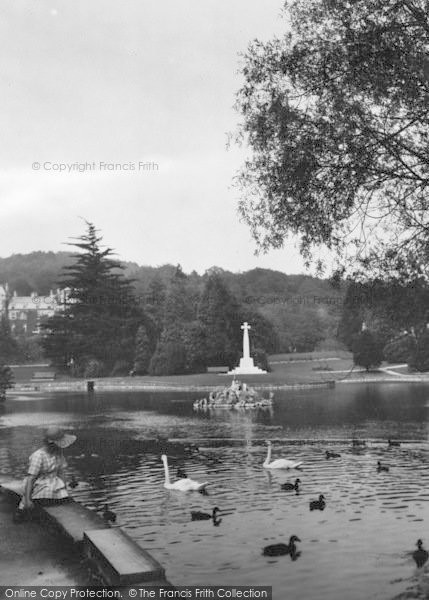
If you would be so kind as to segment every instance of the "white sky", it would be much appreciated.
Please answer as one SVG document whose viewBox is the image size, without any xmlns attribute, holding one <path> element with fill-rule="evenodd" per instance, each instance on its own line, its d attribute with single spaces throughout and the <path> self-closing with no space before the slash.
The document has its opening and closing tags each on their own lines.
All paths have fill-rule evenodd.
<svg viewBox="0 0 429 600">
<path fill-rule="evenodd" d="M 84 231 L 80 216 L 93 222 L 103 233 L 105 242 L 116 250 L 120 258 L 154 266 L 166 263 L 180 263 L 187 272 L 194 269 L 201 272 L 214 265 L 239 272 L 259 265 L 291 273 L 303 271 L 302 261 L 292 245 L 257 258 L 248 227 L 238 221 L 237 208 L 238 191 L 232 187 L 232 178 L 245 157 L 244 150 L 226 148 L 227 132 L 235 131 L 238 115 L 233 109 L 234 95 L 241 83 L 238 53 L 254 38 L 267 39 L 286 28 L 279 16 L 283 0 L 12 0 L 3 0 L 0 21 L 0 75 L 3 83 L 0 99 L 0 256 L 5 257 L 13 253 L 65 249 L 62 243 Z M 76 163 L 95 163 L 95 168 L 82 173 L 53 172 L 51 163 Z M 125 172 L 100 170 L 99 162 L 133 163 L 136 170 Z M 138 170 L 138 162 L 157 162 L 159 171 Z M 34 162 L 41 164 L 40 170 L 31 169 Z"/>
</svg>

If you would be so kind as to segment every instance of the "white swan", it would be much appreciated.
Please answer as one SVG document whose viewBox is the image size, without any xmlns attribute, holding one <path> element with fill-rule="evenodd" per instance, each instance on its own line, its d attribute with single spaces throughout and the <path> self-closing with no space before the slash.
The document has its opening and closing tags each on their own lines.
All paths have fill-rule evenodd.
<svg viewBox="0 0 429 600">
<path fill-rule="evenodd" d="M 263 468 L 276 469 L 289 469 L 298 468 L 302 463 L 302 461 L 294 461 L 287 459 L 278 459 L 271 462 L 271 442 L 267 442 L 268 447 L 268 451 L 267 456 L 263 464 Z"/>
<path fill-rule="evenodd" d="M 181 478 L 173 483 L 170 482 L 169 470 L 168 465 L 167 457 L 164 453 L 161 457 L 164 467 L 165 476 L 165 480 L 164 487 L 168 489 L 185 492 L 192 491 L 200 491 L 204 489 L 208 484 L 208 482 L 200 483 L 189 478 Z"/>
</svg>

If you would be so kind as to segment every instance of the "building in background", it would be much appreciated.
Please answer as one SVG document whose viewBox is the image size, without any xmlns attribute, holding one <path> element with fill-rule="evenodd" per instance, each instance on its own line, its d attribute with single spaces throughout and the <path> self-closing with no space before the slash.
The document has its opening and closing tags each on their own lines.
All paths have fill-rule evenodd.
<svg viewBox="0 0 429 600">
<path fill-rule="evenodd" d="M 64 310 L 66 303 L 69 291 L 68 289 L 52 291 L 47 295 L 38 295 L 35 291 L 28 296 L 19 296 L 16 291 L 10 292 L 8 284 L 0 285 L 0 317 L 5 316 L 8 318 L 12 332 L 17 335 L 26 335 L 30 336 L 40 333 L 40 327 L 42 322 L 47 318 L 51 317 L 56 313 Z"/>
</svg>

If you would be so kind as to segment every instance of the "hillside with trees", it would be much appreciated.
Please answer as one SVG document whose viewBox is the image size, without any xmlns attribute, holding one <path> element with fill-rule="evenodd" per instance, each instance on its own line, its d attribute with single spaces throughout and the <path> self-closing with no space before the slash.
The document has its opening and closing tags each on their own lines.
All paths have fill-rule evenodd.
<svg viewBox="0 0 429 600">
<path fill-rule="evenodd" d="M 65 366 L 73 357 L 75 373 L 84 372 L 91 358 L 88 374 L 107 373 L 123 374 L 132 371 L 138 374 L 159 374 L 204 371 L 207 366 L 235 365 L 241 352 L 241 322 L 246 320 L 252 324 L 252 354 L 265 364 L 267 354 L 298 351 L 331 350 L 346 347 L 353 351 L 363 322 L 383 349 L 383 358 L 391 362 L 408 363 L 415 369 L 425 369 L 426 325 L 428 319 L 429 289 L 423 278 L 402 283 L 396 279 L 359 281 L 347 280 L 339 286 L 330 281 L 304 275 L 290 275 L 266 269 L 254 269 L 241 273 L 233 273 L 214 266 L 201 276 L 196 271 L 186 275 L 180 266 L 166 265 L 159 267 L 139 266 L 134 263 L 116 263 L 112 249 L 105 258 L 109 260 L 111 281 L 127 281 L 127 294 L 133 303 L 135 314 L 130 325 L 121 330 L 119 311 L 110 306 L 80 308 L 78 323 L 82 322 L 82 332 L 72 341 L 68 336 L 65 321 L 55 317 L 58 328 L 55 337 L 46 337 L 43 343 L 45 353 L 55 364 Z M 76 279 L 82 266 L 80 252 L 86 248 L 78 248 L 78 254 L 34 252 L 29 255 L 16 255 L 0 261 L 1 283 L 8 277 L 11 290 L 23 294 L 34 290 L 43 295 L 52 288 L 77 285 Z M 4 361 L 40 360 L 44 357 L 36 339 L 20 336 L 15 339 L 4 319 L 0 324 L 0 358 Z M 94 281 L 86 290 L 87 297 L 105 293 Z M 124 300 L 119 283 L 114 292 L 119 302 Z M 85 367 L 78 364 L 80 354 L 85 356 Z M 85 326 L 87 318 L 92 322 L 92 329 Z M 108 322 L 110 331 L 100 332 Z M 95 348 L 86 347 L 93 342 Z"/>
<path fill-rule="evenodd" d="M 258 318 L 261 324 L 254 328 L 255 336 L 260 328 L 270 324 L 276 331 L 275 343 L 269 345 L 265 350 L 283 352 L 294 351 L 310 351 L 322 344 L 334 345 L 337 327 L 341 314 L 344 290 L 333 287 L 329 281 L 305 275 L 290 275 L 277 271 L 256 268 L 242 273 L 234 273 L 214 266 L 201 276 L 195 272 L 188 274 L 183 273 L 186 292 L 186 303 L 192 314 L 188 314 L 186 336 L 198 337 L 197 316 L 200 299 L 210 278 L 216 276 L 221 279 L 229 292 L 242 307 L 241 317 L 251 322 Z M 73 258 L 70 252 L 35 252 L 28 254 L 19 254 L 6 258 L 0 258 L 0 283 L 8 282 L 11 290 L 25 296 L 33 291 L 41 295 L 59 287 L 64 287 L 65 280 L 61 273 L 73 264 Z M 163 332 L 164 340 L 167 333 L 164 321 L 165 300 L 171 292 L 172 282 L 177 274 L 178 266 L 164 265 L 159 267 L 141 266 L 131 262 L 121 262 L 122 268 L 117 272 L 130 279 L 136 301 L 146 314 L 145 328 L 152 351 L 156 346 Z M 174 304 L 174 298 L 170 297 L 170 304 Z M 199 361 L 196 355 L 192 360 Z"/>
</svg>

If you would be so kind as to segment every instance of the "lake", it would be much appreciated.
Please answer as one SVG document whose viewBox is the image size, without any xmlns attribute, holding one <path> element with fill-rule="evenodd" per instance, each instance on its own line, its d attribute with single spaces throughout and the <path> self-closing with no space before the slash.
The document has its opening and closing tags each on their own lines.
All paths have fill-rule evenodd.
<svg viewBox="0 0 429 600">
<path fill-rule="evenodd" d="M 333 389 L 296 390 L 277 392 L 272 410 L 194 412 L 192 402 L 203 394 L 175 393 L 97 393 L 93 395 L 70 393 L 11 395 L 0 411 L 0 474 L 14 477 L 24 475 L 29 454 L 38 447 L 43 426 L 57 424 L 75 431 L 79 440 L 66 451 L 70 471 L 80 482 L 73 496 L 91 509 L 102 511 L 105 503 L 118 514 L 118 522 L 165 566 L 168 579 L 175 585 L 272 585 L 274 598 L 346 600 L 429 598 L 429 563 L 418 570 L 411 556 L 419 536 L 429 548 L 429 467 L 428 462 L 429 386 L 414 384 L 342 384 Z M 168 455 L 172 480 L 181 466 L 192 479 L 208 482 L 208 495 L 174 492 L 163 489 L 164 474 L 160 456 L 163 451 Z M 269 543 L 286 542 L 293 533 L 302 540 L 296 544 L 301 553 L 297 558 L 262 556 L 262 548 Z M 263 468 L 269 438 L 273 444 L 273 459 L 282 457 L 303 460 L 302 471 L 270 471 Z M 191 520 L 191 510 L 210 512 L 214 506 L 219 506 L 221 522 Z M 323 493 L 326 499 L 325 511 L 309 511 L 309 502 Z M 280 484 L 298 478 L 302 481 L 300 493 L 281 490 Z M 352 448 L 352 438 L 367 440 L 364 448 Z M 340 453 L 340 458 L 326 460 L 325 449 Z M 377 472 L 377 460 L 389 466 L 389 472 Z M 400 447 L 388 447 L 387 439 L 402 441 Z M 197 444 L 199 452 L 188 445 Z"/>
</svg>

